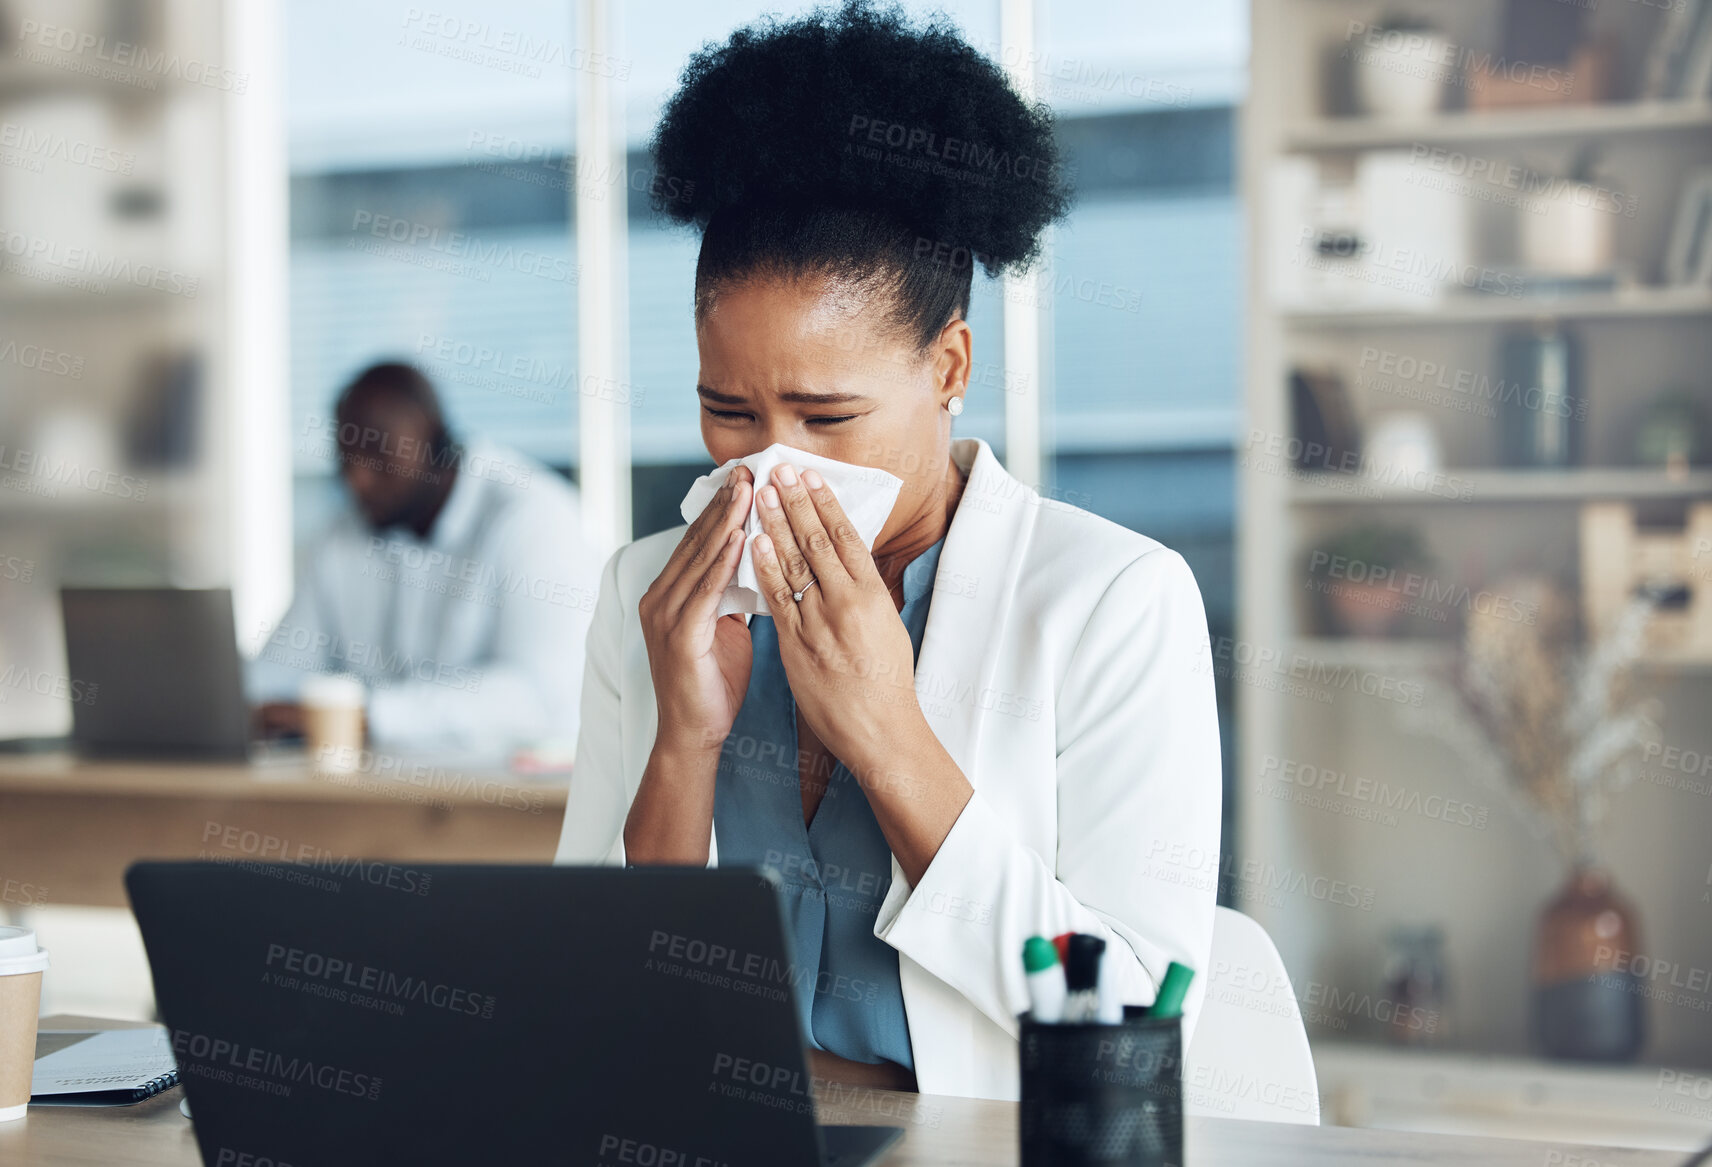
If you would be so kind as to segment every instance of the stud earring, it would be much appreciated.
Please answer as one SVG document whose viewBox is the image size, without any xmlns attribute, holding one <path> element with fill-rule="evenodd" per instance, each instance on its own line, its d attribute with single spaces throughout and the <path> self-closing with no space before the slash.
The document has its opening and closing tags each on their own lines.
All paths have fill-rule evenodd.
<svg viewBox="0 0 1712 1167">
<path fill-rule="evenodd" d="M 964 407 L 964 401 L 962 396 L 955 396 L 947 401 L 945 408 L 949 414 L 955 417 L 962 414 Z"/>
</svg>

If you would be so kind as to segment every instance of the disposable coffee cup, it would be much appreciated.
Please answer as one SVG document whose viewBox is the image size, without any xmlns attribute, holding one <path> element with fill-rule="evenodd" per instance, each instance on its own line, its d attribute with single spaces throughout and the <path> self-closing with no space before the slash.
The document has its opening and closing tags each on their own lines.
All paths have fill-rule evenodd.
<svg viewBox="0 0 1712 1167">
<path fill-rule="evenodd" d="M 26 1117 L 30 1095 L 37 1033 L 42 975 L 48 964 L 48 953 L 38 947 L 35 931 L 20 927 L 0 926 L 0 1123 Z"/>
<path fill-rule="evenodd" d="M 346 674 L 312 675 L 305 680 L 300 693 L 307 745 L 312 763 L 318 772 L 326 774 L 345 774 L 356 771 L 364 742 L 364 714 L 367 690 L 359 678 Z"/>
</svg>

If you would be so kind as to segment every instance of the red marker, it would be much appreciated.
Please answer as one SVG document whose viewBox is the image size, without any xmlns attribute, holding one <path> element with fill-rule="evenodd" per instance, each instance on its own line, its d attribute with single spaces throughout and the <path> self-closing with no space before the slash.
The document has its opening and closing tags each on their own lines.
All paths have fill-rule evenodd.
<svg viewBox="0 0 1712 1167">
<path fill-rule="evenodd" d="M 1053 938 L 1052 942 L 1058 954 L 1061 965 L 1068 966 L 1069 939 L 1076 933 L 1066 932 Z"/>
</svg>

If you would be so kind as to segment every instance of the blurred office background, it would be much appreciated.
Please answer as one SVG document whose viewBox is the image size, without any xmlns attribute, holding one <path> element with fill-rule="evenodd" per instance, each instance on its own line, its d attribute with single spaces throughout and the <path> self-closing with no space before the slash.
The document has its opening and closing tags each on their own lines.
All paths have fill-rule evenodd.
<svg viewBox="0 0 1712 1167">
<path fill-rule="evenodd" d="M 1270 0 L 1192 4 L 1123 0 L 966 0 L 936 6 L 1053 107 L 1081 198 L 1032 280 L 976 283 L 976 373 L 961 425 L 1051 495 L 1157 537 L 1189 558 L 1206 601 L 1225 739 L 1227 828 L 1221 856 L 1159 855 L 1265 923 L 1283 954 L 1317 1054 L 1327 1121 L 1687 1145 L 1712 1123 L 1712 1101 L 1666 1086 L 1712 1075 L 1712 470 L 1707 470 L 1712 352 L 1712 3 Z M 675 523 L 677 499 L 706 464 L 694 408 L 693 237 L 654 221 L 645 139 L 686 55 L 768 9 L 734 0 L 489 0 L 483 3 L 0 0 L 0 736 L 36 742 L 66 733 L 75 678 L 65 676 L 55 588 L 66 583 L 232 585 L 241 642 L 252 648 L 288 599 L 294 553 L 339 503 L 325 420 L 338 387 L 378 358 L 416 361 L 441 388 L 457 431 L 510 443 L 578 481 L 601 550 Z M 51 886 L 0 905 L 36 917 L 56 958 L 57 1006 L 106 1013 L 148 1008 L 133 939 L 107 915 L 56 904 Z"/>
</svg>

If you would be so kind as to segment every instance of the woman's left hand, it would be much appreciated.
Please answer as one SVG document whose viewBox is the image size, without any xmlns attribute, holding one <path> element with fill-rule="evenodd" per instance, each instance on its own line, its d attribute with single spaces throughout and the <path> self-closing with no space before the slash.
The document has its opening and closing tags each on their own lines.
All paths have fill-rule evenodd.
<svg viewBox="0 0 1712 1167">
<path fill-rule="evenodd" d="M 755 569 L 775 622 L 781 656 L 800 714 L 832 753 L 862 779 L 862 770 L 896 756 L 897 746 L 918 728 L 926 728 L 914 688 L 913 650 L 908 632 L 867 547 L 820 476 L 811 470 L 798 474 L 793 468 L 779 467 L 771 483 L 756 492 L 762 529 L 752 545 Z"/>
</svg>

